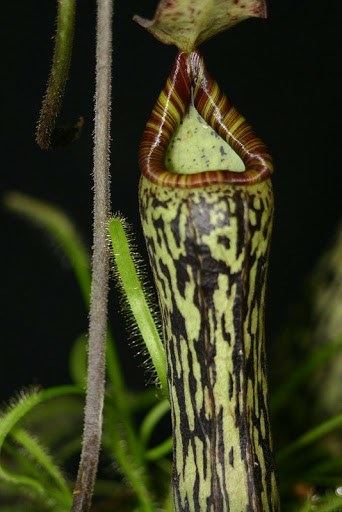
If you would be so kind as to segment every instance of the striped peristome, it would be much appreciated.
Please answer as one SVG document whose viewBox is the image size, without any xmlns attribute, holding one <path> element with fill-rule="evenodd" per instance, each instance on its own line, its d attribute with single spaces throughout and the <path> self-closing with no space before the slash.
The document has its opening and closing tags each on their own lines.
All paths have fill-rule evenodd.
<svg viewBox="0 0 342 512">
<path fill-rule="evenodd" d="M 159 298 L 168 363 L 168 376 L 173 427 L 173 486 L 174 508 L 176 512 L 278 512 L 279 504 L 273 459 L 268 409 L 264 322 L 264 309 L 267 266 L 273 214 L 273 197 L 270 177 L 272 170 L 271 160 L 263 143 L 255 137 L 250 127 L 231 105 L 208 74 L 198 53 L 179 53 L 173 70 L 148 122 L 141 146 L 140 159 L 142 174 L 139 193 L 142 224 Z M 246 169 L 241 172 L 212 170 L 188 175 L 172 173 L 165 168 L 165 155 L 168 144 L 186 111 L 191 99 L 201 116 L 242 158 Z"/>
</svg>

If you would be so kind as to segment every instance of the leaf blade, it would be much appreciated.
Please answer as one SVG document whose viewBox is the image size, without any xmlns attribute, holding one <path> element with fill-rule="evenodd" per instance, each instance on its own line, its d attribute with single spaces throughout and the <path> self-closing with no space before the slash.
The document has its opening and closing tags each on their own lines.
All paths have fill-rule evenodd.
<svg viewBox="0 0 342 512">
<path fill-rule="evenodd" d="M 146 299 L 144 290 L 139 278 L 135 263 L 132 256 L 126 233 L 127 227 L 123 219 L 119 217 L 113 217 L 109 223 L 109 232 L 112 244 L 114 260 L 117 271 L 118 280 L 126 298 L 131 311 L 151 358 L 163 390 L 166 394 L 167 387 L 166 366 L 166 359 L 165 350 Z"/>
</svg>

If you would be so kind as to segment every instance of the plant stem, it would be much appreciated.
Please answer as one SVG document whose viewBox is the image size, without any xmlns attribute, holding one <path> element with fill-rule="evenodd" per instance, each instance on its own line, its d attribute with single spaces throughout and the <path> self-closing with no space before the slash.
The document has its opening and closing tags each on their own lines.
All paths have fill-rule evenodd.
<svg viewBox="0 0 342 512">
<path fill-rule="evenodd" d="M 68 77 L 72 51 L 74 31 L 76 4 L 76 0 L 58 0 L 57 28 L 55 42 L 55 46 L 52 67 L 38 123 L 36 135 L 36 141 L 42 149 L 49 149 L 51 145 L 51 141 L 55 127 L 56 120 L 59 114 L 62 99 Z"/>
<path fill-rule="evenodd" d="M 95 106 L 94 163 L 94 224 L 91 297 L 90 306 L 89 337 L 87 391 L 82 451 L 77 480 L 74 492 L 72 512 L 85 512 L 90 509 L 92 496 L 96 477 L 102 433 L 104 395 L 105 389 L 105 346 L 106 332 L 109 268 L 107 238 L 107 223 L 109 215 L 110 188 L 109 161 L 111 93 L 112 31 L 112 0 L 97 0 L 96 83 Z"/>
</svg>

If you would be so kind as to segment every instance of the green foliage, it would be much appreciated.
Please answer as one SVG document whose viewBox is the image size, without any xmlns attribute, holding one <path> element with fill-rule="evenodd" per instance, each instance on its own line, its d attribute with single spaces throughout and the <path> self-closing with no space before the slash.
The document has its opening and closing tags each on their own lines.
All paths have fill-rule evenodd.
<svg viewBox="0 0 342 512">
<path fill-rule="evenodd" d="M 89 255 L 88 251 L 80 238 L 77 230 L 64 212 L 52 205 L 17 192 L 9 192 L 5 196 L 3 201 L 6 207 L 13 212 L 21 215 L 46 231 L 51 237 L 61 248 L 67 257 L 74 272 L 84 299 L 87 304 L 89 302 L 90 282 L 90 268 Z"/>
<path fill-rule="evenodd" d="M 11 211 L 21 215 L 45 231 L 58 245 L 62 250 L 67 258 L 74 272 L 76 278 L 87 310 L 89 306 L 91 279 L 89 253 L 79 235 L 77 229 L 65 213 L 55 206 L 45 202 L 30 197 L 24 194 L 16 192 L 10 192 L 5 195 L 3 201 L 6 207 Z M 123 386 L 123 379 L 121 369 L 115 349 L 115 343 L 109 329 L 107 337 L 107 369 L 108 375 L 114 387 L 119 391 Z"/>
<path fill-rule="evenodd" d="M 69 361 L 69 369 L 71 377 L 74 383 L 82 389 L 85 389 L 86 385 L 87 367 L 87 340 L 85 335 L 81 335 L 75 342 L 70 352 Z"/>
<path fill-rule="evenodd" d="M 0 468 L 0 479 L 8 483 L 9 485 L 18 487 L 20 491 L 33 495 L 39 498 L 49 506 L 55 505 L 60 510 L 67 510 L 71 502 L 71 493 L 65 480 L 61 472 L 54 462 L 52 458 L 32 436 L 23 429 L 18 428 L 18 423 L 35 407 L 39 404 L 51 399 L 69 394 L 79 394 L 79 389 L 72 386 L 62 386 L 42 391 L 34 391 L 25 395 L 24 394 L 2 414 L 0 424 L 0 453 L 8 435 L 11 435 L 17 443 L 21 445 L 29 455 L 33 459 L 39 464 L 44 471 L 39 479 L 30 475 L 26 475 L 9 471 L 1 463 Z M 55 485 L 46 485 L 45 473 L 51 478 Z"/>
<path fill-rule="evenodd" d="M 278 453 L 278 462 L 288 457 L 295 452 L 309 445 L 314 443 L 324 436 L 328 434 L 333 430 L 342 428 L 342 414 L 339 414 L 306 433 L 288 446 L 286 447 Z"/>
<path fill-rule="evenodd" d="M 140 436 L 142 441 L 144 445 L 148 445 L 147 444 L 152 434 L 154 429 L 165 414 L 170 411 L 170 405 L 168 400 L 162 400 L 153 407 L 146 416 L 143 421 L 141 427 L 140 432 Z"/>
<path fill-rule="evenodd" d="M 27 512 L 62 512 L 70 509 L 72 483 L 66 477 L 56 462 L 67 468 L 70 460 L 80 452 L 81 429 L 77 419 L 83 401 L 86 372 L 86 339 L 83 334 L 75 342 L 70 352 L 69 367 L 73 385 L 26 393 L 3 412 L 0 422 L 0 499 L 8 499 L 1 508 L 2 512 L 22 511 L 24 505 Z M 108 330 L 108 380 L 104 416 L 103 456 L 104 468 L 96 485 L 95 494 L 103 511 L 172 512 L 172 502 L 169 490 L 171 474 L 170 452 L 172 448 L 172 439 L 159 437 L 160 423 L 170 411 L 169 400 L 152 387 L 140 393 L 129 390 L 122 377 L 122 369 L 116 354 L 114 339 Z M 284 512 L 326 512 L 342 510 L 342 498 L 333 493 L 341 483 L 342 459 L 338 454 L 333 458 L 323 443 L 327 435 L 342 428 L 342 415 L 338 414 L 296 438 L 278 452 L 279 477 Z M 147 348 L 163 389 L 166 394 L 166 368 L 164 348 L 158 332 L 156 314 L 152 312 L 148 294 L 142 284 L 125 223 L 119 216 L 110 221 L 109 230 L 115 260 L 115 275 L 142 339 Z M 88 252 L 79 237 L 78 231 L 66 215 L 53 206 L 16 193 L 6 195 L 5 203 L 11 210 L 22 214 L 43 228 L 58 242 L 67 256 L 74 271 L 84 301 L 88 305 L 90 281 Z M 300 393 L 302 384 L 327 365 L 341 349 L 342 341 L 338 340 L 313 351 L 271 397 L 274 413 L 285 411 L 293 393 Z M 314 497 L 306 500 L 293 494 L 294 485 L 303 483 L 314 490 Z M 64 424 L 56 422 L 56 417 L 69 420 Z M 72 420 L 71 410 L 77 413 Z M 275 415 L 275 429 L 279 425 Z"/>
<path fill-rule="evenodd" d="M 309 355 L 308 359 L 301 364 L 278 389 L 272 393 L 271 402 L 271 407 L 275 413 L 291 396 L 309 376 L 320 369 L 324 365 L 330 361 L 335 355 L 341 351 L 342 347 L 342 337 L 312 351 L 314 352 Z"/>
<path fill-rule="evenodd" d="M 319 498 L 316 500 L 309 500 L 300 508 L 299 512 L 327 512 L 342 511 L 342 497 L 334 495 L 329 495 L 323 498 Z"/>
</svg>

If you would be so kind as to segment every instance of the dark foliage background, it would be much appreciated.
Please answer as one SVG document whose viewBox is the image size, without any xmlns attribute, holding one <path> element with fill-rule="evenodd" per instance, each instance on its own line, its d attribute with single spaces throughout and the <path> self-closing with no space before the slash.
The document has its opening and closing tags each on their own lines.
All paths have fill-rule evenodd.
<svg viewBox="0 0 342 512">
<path fill-rule="evenodd" d="M 277 164 L 274 179 L 276 208 L 267 315 L 270 365 L 276 348 L 274 343 L 285 322 L 291 306 L 298 298 L 304 279 L 333 236 L 341 203 L 339 139 L 341 119 L 337 110 L 341 92 L 340 51 L 341 2 L 337 0 L 269 0 L 269 21 L 250 20 L 208 42 L 202 50 L 211 73 L 236 106 L 248 119 L 270 148 Z M 67 122 L 82 114 L 86 121 L 81 139 L 64 150 L 43 153 L 34 143 L 34 130 L 51 61 L 56 1 L 29 2 L 4 2 L 2 6 L 1 157 L 1 194 L 14 189 L 57 204 L 75 220 L 89 246 L 91 239 L 91 188 L 94 75 L 94 42 L 95 0 L 79 0 L 74 55 L 63 115 Z M 68 382 L 68 352 L 75 338 L 87 329 L 87 315 L 72 273 L 58 251 L 43 234 L 2 209 L 1 214 L 1 318 L 0 399 L 7 399 L 18 389 L 33 383 L 45 386 Z M 135 12 L 151 17 L 157 0 L 115 1 L 112 172 L 113 211 L 120 210 L 133 225 L 141 251 L 145 256 L 137 209 L 137 187 L 138 179 L 137 148 L 147 117 L 171 67 L 176 51 L 173 47 L 164 47 L 130 20 Z M 116 310 L 115 296 L 111 300 L 110 316 L 119 339 L 119 350 L 132 386 L 143 385 L 144 371 L 135 371 L 139 362 L 133 355 L 123 323 Z"/>
</svg>

